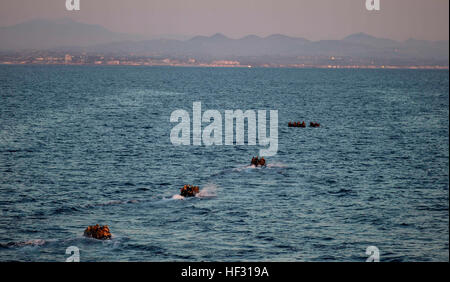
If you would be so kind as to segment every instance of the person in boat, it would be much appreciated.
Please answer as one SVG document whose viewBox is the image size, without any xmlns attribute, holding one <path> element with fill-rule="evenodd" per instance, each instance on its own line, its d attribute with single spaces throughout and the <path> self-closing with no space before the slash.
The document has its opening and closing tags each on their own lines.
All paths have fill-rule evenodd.
<svg viewBox="0 0 450 282">
<path fill-rule="evenodd" d="M 190 188 L 189 186 L 191 185 L 184 185 L 180 192 L 180 195 L 186 197 L 190 195 L 189 188 Z"/>
<path fill-rule="evenodd" d="M 180 195 L 184 197 L 192 197 L 199 193 L 199 186 L 188 185 L 184 185 L 183 188 L 180 189 Z"/>
<path fill-rule="evenodd" d="M 259 160 L 259 165 L 261 166 L 265 166 L 265 161 L 264 157 L 260 157 L 262 158 Z"/>
<path fill-rule="evenodd" d="M 258 155 L 257 157 L 253 157 L 251 163 L 251 165 L 253 165 L 257 166 L 259 161 L 258 159 Z"/>
</svg>

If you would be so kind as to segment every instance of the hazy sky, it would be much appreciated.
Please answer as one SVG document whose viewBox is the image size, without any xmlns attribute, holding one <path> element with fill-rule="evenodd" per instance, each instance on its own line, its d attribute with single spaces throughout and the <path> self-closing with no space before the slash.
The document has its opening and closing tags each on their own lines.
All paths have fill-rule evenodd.
<svg viewBox="0 0 450 282">
<path fill-rule="evenodd" d="M 125 0 L 80 0 L 82 10 L 69 12 L 65 8 L 65 0 L 0 0 L 0 26 L 12 25 L 32 19 L 56 19 L 68 17 L 81 22 L 101 25 L 113 31 L 143 34 L 149 36 L 172 34 L 177 35 L 210 35 L 219 32 L 235 39 L 250 34 L 264 36 L 276 33 L 302 37 L 313 40 L 326 39 L 339 39 L 356 32 L 364 32 L 375 36 L 401 40 L 411 38 L 431 40 L 449 40 L 449 0 L 380 0 L 382 10 L 369 12 L 365 7 L 365 0 Z"/>
</svg>

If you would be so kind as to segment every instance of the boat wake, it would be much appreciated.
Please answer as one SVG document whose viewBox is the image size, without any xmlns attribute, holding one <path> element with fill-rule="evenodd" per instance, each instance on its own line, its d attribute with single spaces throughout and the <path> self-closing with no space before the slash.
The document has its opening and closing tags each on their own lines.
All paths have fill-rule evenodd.
<svg viewBox="0 0 450 282">
<path fill-rule="evenodd" d="M 207 184 L 200 190 L 198 194 L 195 195 L 195 198 L 209 198 L 216 197 L 217 195 L 218 186 L 214 184 Z M 187 197 L 182 196 L 178 194 L 176 194 L 172 196 L 171 199 L 178 200 L 183 200 Z"/>
<path fill-rule="evenodd" d="M 178 194 L 174 194 L 176 195 L 173 195 L 171 199 L 177 200 L 181 200 L 185 199 L 185 197 Z"/>
<path fill-rule="evenodd" d="M 123 204 L 138 203 L 141 201 L 134 199 L 130 199 L 132 200 L 115 200 L 107 202 L 101 203 L 92 204 L 88 204 L 83 207 L 88 208 L 90 208 L 98 206 L 100 207 L 101 206 L 119 205 Z"/>
<path fill-rule="evenodd" d="M 1 243 L 0 244 L 0 248 L 20 247 L 24 247 L 29 246 L 34 247 L 38 246 L 42 246 L 47 243 L 47 241 L 43 239 L 34 239 L 30 240 L 17 242 Z"/>
<path fill-rule="evenodd" d="M 285 164 L 278 162 L 273 163 L 267 164 L 267 168 L 285 168 L 289 167 Z"/>
<path fill-rule="evenodd" d="M 200 190 L 200 191 L 196 196 L 196 197 L 201 198 L 207 198 L 216 197 L 217 195 L 218 186 L 214 184 L 207 184 L 204 188 Z"/>
<path fill-rule="evenodd" d="M 285 164 L 281 163 L 277 162 L 279 163 L 273 163 L 267 164 L 267 165 L 262 167 L 260 166 L 250 165 L 246 165 L 246 166 L 234 168 L 233 171 L 237 172 L 246 171 L 253 171 L 251 170 L 255 169 L 280 168 L 285 168 L 289 167 Z"/>
</svg>

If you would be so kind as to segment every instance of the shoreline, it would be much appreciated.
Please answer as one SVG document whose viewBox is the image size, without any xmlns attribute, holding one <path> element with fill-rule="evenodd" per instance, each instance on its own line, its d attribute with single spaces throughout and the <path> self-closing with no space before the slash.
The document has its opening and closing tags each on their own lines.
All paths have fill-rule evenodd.
<svg viewBox="0 0 450 282">
<path fill-rule="evenodd" d="M 384 65 L 380 66 L 360 65 L 312 65 L 280 65 L 276 66 L 272 65 L 261 66 L 245 65 L 216 65 L 204 64 L 192 65 L 176 64 L 172 65 L 156 64 L 86 64 L 69 64 L 61 63 L 63 64 L 24 63 L 0 62 L 0 65 L 23 66 L 100 66 L 98 67 L 105 66 L 113 67 L 120 66 L 145 67 L 164 67 L 199 68 L 246 68 L 250 69 L 255 68 L 269 68 L 302 69 L 399 69 L 406 70 L 404 69 L 419 70 L 449 70 L 449 66 L 439 66 L 441 65 L 433 66 L 406 66 Z"/>
</svg>

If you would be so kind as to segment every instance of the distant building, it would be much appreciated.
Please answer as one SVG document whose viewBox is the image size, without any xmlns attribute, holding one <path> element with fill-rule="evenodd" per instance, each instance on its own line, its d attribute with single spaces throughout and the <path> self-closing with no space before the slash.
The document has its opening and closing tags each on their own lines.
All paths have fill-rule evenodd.
<svg viewBox="0 0 450 282">
<path fill-rule="evenodd" d="M 214 66 L 240 66 L 240 62 L 238 61 L 223 60 L 219 60 L 217 61 L 213 61 L 211 64 Z"/>
<path fill-rule="evenodd" d="M 80 63 L 82 64 L 86 64 L 88 61 L 88 57 L 86 53 L 82 53 L 82 55 L 80 57 Z"/>
<path fill-rule="evenodd" d="M 65 61 L 66 65 L 67 63 L 71 63 L 72 61 L 72 56 L 68 54 L 66 54 L 65 57 Z"/>
<path fill-rule="evenodd" d="M 111 65 L 119 65 L 120 63 L 120 61 L 118 60 L 111 60 L 106 62 L 108 63 L 106 64 Z"/>
</svg>

